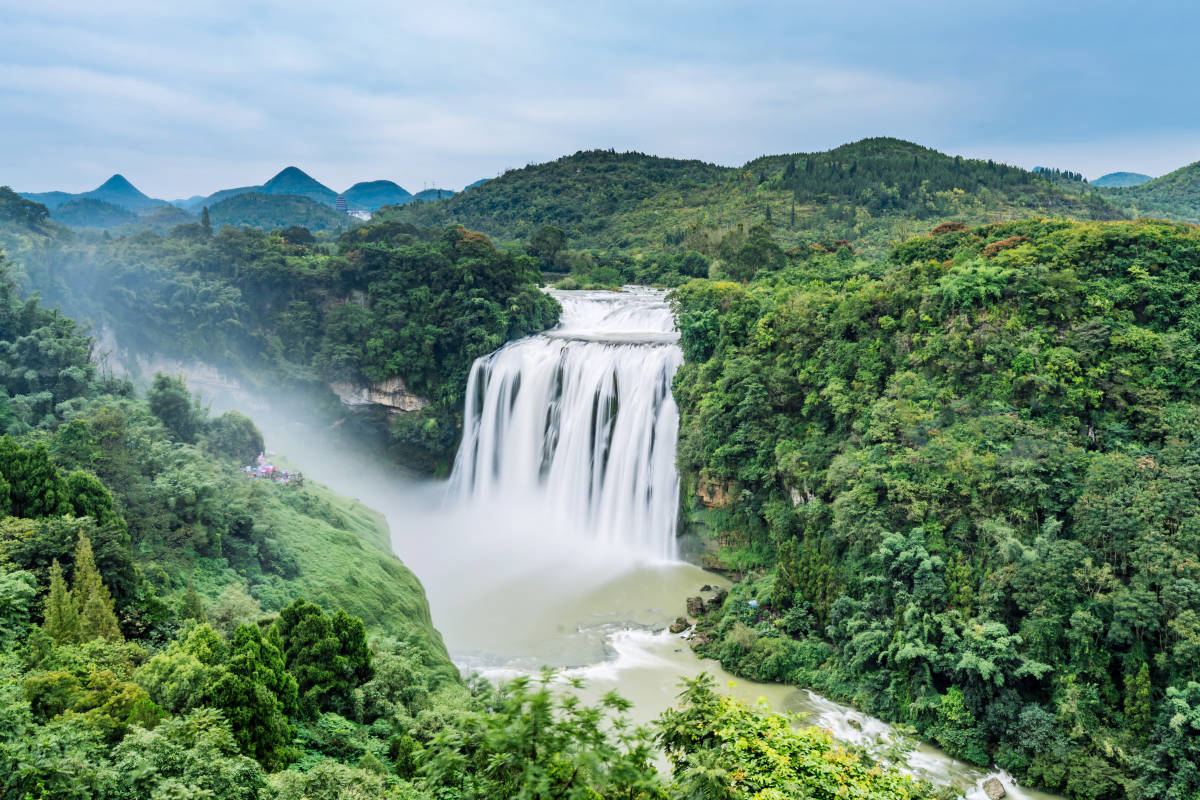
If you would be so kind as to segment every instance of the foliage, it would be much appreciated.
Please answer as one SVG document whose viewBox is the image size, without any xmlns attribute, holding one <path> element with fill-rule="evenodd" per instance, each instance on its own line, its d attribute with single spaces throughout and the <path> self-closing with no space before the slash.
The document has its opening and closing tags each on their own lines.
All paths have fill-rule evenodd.
<svg viewBox="0 0 1200 800">
<path fill-rule="evenodd" d="M 436 231 L 384 223 L 361 226 L 342 235 L 336 250 L 290 229 L 279 234 L 227 227 L 210 236 L 194 225 L 163 237 L 149 232 L 84 247 L 65 242 L 23 254 L 32 283 L 64 307 L 102 322 L 130 350 L 213 362 L 257 382 L 287 387 L 286 395 L 314 389 L 336 403 L 327 383 L 354 387 L 400 378 L 408 391 L 433 402 L 431 406 L 386 428 L 394 446 L 413 460 L 430 465 L 447 462 L 457 441 L 460 409 L 470 363 L 510 340 L 550 326 L 557 320 L 557 303 L 537 289 L 538 265 L 532 257 L 497 250 L 486 237 L 458 228 Z M 155 412 L 182 442 L 197 439 L 196 410 L 182 385 L 162 377 L 150 395 Z M 237 434 L 228 423 L 215 423 L 211 447 L 240 446 L 215 439 Z M 211 208 L 213 224 L 220 223 L 219 204 Z M 27 393 L 26 386 L 13 386 L 10 396 Z"/>
<path fill-rule="evenodd" d="M 672 796 L 700 800 L 783 800 L 787 798 L 828 798 L 853 797 L 865 800 L 896 800 L 935 797 L 932 788 L 891 770 L 882 769 L 835 744 L 829 732 L 816 728 L 797 729 L 795 718 L 749 708 L 733 698 L 716 694 L 712 677 L 706 673 L 686 682 L 679 707 L 664 712 L 659 724 L 659 739 L 670 761 L 676 789 Z"/>
<path fill-rule="evenodd" d="M 1200 510 L 1193 474 L 1200 437 L 1200 385 L 1195 374 L 1200 231 L 1173 224 L 1029 221 L 974 228 L 956 224 L 897 246 L 887 263 L 838 271 L 834 254 L 817 255 L 747 285 L 694 280 L 674 292 L 685 358 L 674 385 L 681 412 L 678 455 L 690 518 L 714 528 L 714 549 L 766 552 L 766 569 L 735 588 L 721 610 L 702 624 L 701 650 L 747 676 L 794 681 L 858 703 L 873 713 L 910 724 L 957 756 L 983 764 L 995 760 L 1021 777 L 1075 797 L 1121 797 L 1130 792 L 1149 760 L 1167 758 L 1160 721 L 1169 690 L 1196 679 L 1194 568 L 1200 563 L 1200 540 L 1193 536 Z M 729 498 L 722 508 L 705 508 L 700 496 Z"/>
<path fill-rule="evenodd" d="M 295 194 L 271 194 L 259 192 L 245 192 L 218 201 L 208 207 L 211 225 L 218 227 L 225 225 L 270 230 L 299 226 L 315 231 L 342 231 L 357 223 L 355 219 L 311 198 Z"/>
<path fill-rule="evenodd" d="M 542 255 L 538 235 L 546 230 L 561 229 L 570 245 L 586 250 L 649 256 L 657 251 L 694 250 L 712 256 L 715 243 L 731 230 L 765 224 L 781 248 L 806 247 L 813 242 L 852 240 L 858 247 L 879 251 L 895 238 L 931 228 L 939 219 L 956 218 L 975 223 L 1014 219 L 1038 212 L 1104 219 L 1120 218 L 1120 212 L 1087 186 L 988 161 L 951 157 L 908 142 L 877 137 L 824 152 L 761 157 L 734 169 L 700 162 L 609 151 L 585 151 L 550 162 L 519 168 L 444 201 L 381 209 L 380 217 L 420 225 L 461 224 L 503 241 L 522 241 Z"/>
<path fill-rule="evenodd" d="M 1104 196 L 1111 202 L 1138 216 L 1154 216 L 1191 222 L 1200 222 L 1200 163 L 1194 163 L 1157 178 L 1124 186 L 1114 185 L 1103 190 Z"/>
</svg>

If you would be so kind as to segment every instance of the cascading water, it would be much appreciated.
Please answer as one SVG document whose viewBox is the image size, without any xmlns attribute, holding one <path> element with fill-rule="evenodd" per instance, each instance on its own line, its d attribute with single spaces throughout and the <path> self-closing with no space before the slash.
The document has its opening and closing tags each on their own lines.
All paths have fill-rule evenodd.
<svg viewBox="0 0 1200 800">
<path fill-rule="evenodd" d="M 679 482 L 674 459 L 679 414 L 671 392 L 671 380 L 682 359 L 672 315 L 662 292 L 642 289 L 622 292 L 551 291 L 564 308 L 557 328 L 510 344 L 475 362 L 469 377 L 462 442 L 451 478 L 451 490 L 464 502 L 486 502 L 500 499 L 526 503 L 565 530 L 592 537 L 637 558 L 673 561 Z"/>
</svg>

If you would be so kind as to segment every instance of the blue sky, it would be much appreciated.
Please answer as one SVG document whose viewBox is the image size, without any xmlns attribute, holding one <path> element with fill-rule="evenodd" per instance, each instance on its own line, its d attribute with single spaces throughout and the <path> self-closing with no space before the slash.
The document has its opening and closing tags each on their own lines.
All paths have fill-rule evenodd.
<svg viewBox="0 0 1200 800">
<path fill-rule="evenodd" d="M 0 0 L 0 182 L 25 191 L 90 189 L 117 171 L 154 196 L 174 198 L 259 182 L 292 163 L 339 191 L 360 180 L 390 178 L 412 191 L 435 184 L 451 188 L 519 166 L 594 147 L 628 149 L 735 165 L 765 153 L 821 150 L 866 136 L 895 135 L 953 153 L 1077 170 L 1092 178 L 1117 169 L 1159 174 L 1200 159 L 1200 8 L 1185 2 L 876 2 L 555 2 L 328 2 L 203 0 L 191 3 L 49 0 L 28 3 Z"/>
</svg>

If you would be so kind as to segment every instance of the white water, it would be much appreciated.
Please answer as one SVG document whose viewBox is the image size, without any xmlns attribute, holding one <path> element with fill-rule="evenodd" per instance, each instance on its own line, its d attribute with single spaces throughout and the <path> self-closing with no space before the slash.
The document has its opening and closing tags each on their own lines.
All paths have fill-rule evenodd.
<svg viewBox="0 0 1200 800">
<path fill-rule="evenodd" d="M 564 308 L 557 328 L 516 342 L 476 361 L 469 377 L 462 441 L 451 480 L 451 493 L 457 504 L 486 504 L 502 499 L 536 509 L 566 534 L 582 532 L 631 560 L 674 560 L 679 486 L 675 465 L 678 412 L 671 391 L 671 380 L 682 359 L 671 313 L 662 292 L 641 290 L 622 292 L 554 292 Z"/>
</svg>

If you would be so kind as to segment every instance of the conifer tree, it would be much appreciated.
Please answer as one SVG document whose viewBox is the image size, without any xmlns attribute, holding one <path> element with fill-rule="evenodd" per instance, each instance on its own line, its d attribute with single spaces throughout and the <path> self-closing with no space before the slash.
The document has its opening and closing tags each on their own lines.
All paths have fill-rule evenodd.
<svg viewBox="0 0 1200 800">
<path fill-rule="evenodd" d="M 59 561 L 54 559 L 50 569 L 50 584 L 46 602 L 43 629 L 59 644 L 78 642 L 80 636 L 80 623 L 78 611 L 75 602 L 67 588 Z"/>
<path fill-rule="evenodd" d="M 208 207 L 206 206 L 202 208 L 201 221 L 201 225 L 206 236 L 212 236 L 212 227 Z"/>
<path fill-rule="evenodd" d="M 95 564 L 90 540 L 81 532 L 75 556 L 75 569 L 71 594 L 79 613 L 80 641 L 87 641 L 100 637 L 115 642 L 123 641 L 115 613 L 114 602 Z"/>
</svg>

